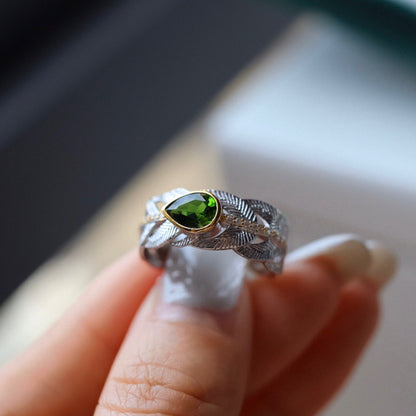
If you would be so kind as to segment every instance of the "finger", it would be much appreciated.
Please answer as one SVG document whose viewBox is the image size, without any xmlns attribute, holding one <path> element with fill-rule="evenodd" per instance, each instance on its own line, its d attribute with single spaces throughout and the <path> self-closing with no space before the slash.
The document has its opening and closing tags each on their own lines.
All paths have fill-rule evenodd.
<svg viewBox="0 0 416 416">
<path fill-rule="evenodd" d="M 124 343 L 116 359 L 106 383 L 96 410 L 95 416 L 137 415 L 152 414 L 184 416 L 201 415 L 229 416 L 238 415 L 243 401 L 249 364 L 251 337 L 251 316 L 249 298 L 246 289 L 242 293 L 236 307 L 228 311 L 211 312 L 182 305 L 162 303 L 160 283 L 154 288 L 134 320 Z"/>
<path fill-rule="evenodd" d="M 375 287 L 361 281 L 355 281 L 346 285 L 342 292 L 340 302 L 334 317 L 328 325 L 294 364 L 287 369 L 259 395 L 248 402 L 243 414 L 271 416 L 278 414 L 282 415 L 301 416 L 314 415 L 321 407 L 325 405 L 341 386 L 353 368 L 374 330 L 378 316 L 378 303 Z"/>
<path fill-rule="evenodd" d="M 265 278 L 250 282 L 250 291 L 252 300 L 253 318 L 253 330 L 252 365 L 248 387 L 248 394 L 251 395 L 260 390 L 299 355 L 328 321 L 334 312 L 338 302 L 340 283 L 335 277 L 333 272 L 321 263 L 301 263 L 293 266 L 276 279 Z"/>
<path fill-rule="evenodd" d="M 349 279 L 354 278 L 358 272 L 363 272 L 369 267 L 370 255 L 363 241 L 359 237 L 351 235 L 340 235 L 323 238 L 299 249 L 288 257 L 288 266 L 283 274 L 274 279 L 260 279 L 250 283 L 254 326 L 252 367 L 248 389 L 248 394 L 255 394 L 301 354 L 328 322 L 333 315 L 338 304 L 340 288 Z"/>
<path fill-rule="evenodd" d="M 25 415 L 29 414 L 33 416 L 50 414 L 69 415 L 91 414 L 112 363 L 134 314 L 155 280 L 159 272 L 140 260 L 136 252 L 131 252 L 106 271 L 91 284 L 86 292 L 52 329 L 48 332 L 24 354 L 13 361 L 0 371 L 0 414 L 9 412 L 15 416 Z"/>
</svg>

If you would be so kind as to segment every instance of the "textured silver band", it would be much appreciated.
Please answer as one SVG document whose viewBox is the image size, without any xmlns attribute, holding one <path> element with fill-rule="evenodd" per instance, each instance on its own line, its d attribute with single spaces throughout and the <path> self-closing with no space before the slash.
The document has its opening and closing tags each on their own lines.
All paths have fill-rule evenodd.
<svg viewBox="0 0 416 416">
<path fill-rule="evenodd" d="M 194 233 L 183 229 L 172 222 L 162 213 L 161 206 L 169 203 L 177 198 L 190 193 L 187 189 L 177 188 L 152 198 L 147 202 L 145 222 L 141 225 L 140 248 L 140 255 L 156 267 L 164 267 L 171 246 L 178 247 L 191 246 L 203 249 L 214 250 L 222 250 L 231 249 L 241 256 L 247 259 L 250 267 L 257 272 L 262 273 L 267 272 L 276 274 L 281 272 L 286 251 L 289 228 L 287 220 L 279 210 L 265 202 L 252 199 L 244 199 L 227 192 L 216 190 L 208 190 L 218 201 L 221 206 L 221 215 L 214 227 L 204 232 Z"/>
</svg>

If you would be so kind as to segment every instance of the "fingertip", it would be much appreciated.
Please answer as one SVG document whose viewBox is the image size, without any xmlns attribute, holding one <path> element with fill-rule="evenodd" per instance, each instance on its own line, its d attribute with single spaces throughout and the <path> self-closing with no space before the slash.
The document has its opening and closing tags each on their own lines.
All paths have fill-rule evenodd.
<svg viewBox="0 0 416 416">
<path fill-rule="evenodd" d="M 351 327 L 360 328 L 363 332 L 367 332 L 372 329 L 376 329 L 380 314 L 380 303 L 378 293 L 378 287 L 371 282 L 365 279 L 356 279 L 355 281 L 351 281 L 344 287 L 342 295 L 343 301 L 341 307 L 344 310 L 339 313 L 349 314 L 357 319 L 351 323 Z"/>
<path fill-rule="evenodd" d="M 301 262 L 318 261 L 325 264 L 333 269 L 341 281 L 346 282 L 367 270 L 371 262 L 371 258 L 369 250 L 366 246 L 366 241 L 359 236 L 352 234 L 339 234 L 325 237 L 310 243 L 297 249 L 289 254 L 287 258 L 287 264 Z"/>
<path fill-rule="evenodd" d="M 258 401 L 250 403 L 249 414 L 304 414 L 307 408 L 307 414 L 317 414 L 320 410 L 344 383 L 371 338 L 378 321 L 379 309 L 379 303 L 376 287 L 368 282 L 358 278 L 345 284 L 341 289 L 339 302 L 337 308 L 330 321 L 319 333 L 297 359 L 270 383 Z"/>
<path fill-rule="evenodd" d="M 371 263 L 365 275 L 366 279 L 374 284 L 377 288 L 381 288 L 389 282 L 395 275 L 398 265 L 398 260 L 396 254 L 388 247 L 376 240 L 368 240 L 366 244 L 371 256 Z"/>
<path fill-rule="evenodd" d="M 253 339 L 253 354 L 256 358 L 253 362 L 249 391 L 252 395 L 296 359 L 321 329 L 326 325 L 337 308 L 340 290 L 340 284 L 332 269 L 323 262 L 318 261 L 293 263 L 280 275 L 273 279 L 263 278 L 248 282 L 252 301 L 253 325 L 254 334 Z"/>
<path fill-rule="evenodd" d="M 290 299 L 290 303 L 296 301 L 312 307 L 328 308 L 332 310 L 336 305 L 341 284 L 334 269 L 331 264 L 324 259 L 312 259 L 314 260 L 296 262 L 289 265 L 285 269 L 283 273 L 272 279 L 268 278 L 255 279 L 249 282 L 250 291 L 255 298 L 261 298 L 256 300 L 264 306 L 270 304 L 276 305 L 276 302 L 281 302 L 285 299 Z"/>
</svg>

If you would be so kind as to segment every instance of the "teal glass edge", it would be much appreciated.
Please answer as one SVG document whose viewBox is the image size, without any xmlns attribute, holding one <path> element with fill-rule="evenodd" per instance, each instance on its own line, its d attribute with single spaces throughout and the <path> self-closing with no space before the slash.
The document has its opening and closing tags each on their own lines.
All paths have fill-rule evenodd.
<svg viewBox="0 0 416 416">
<path fill-rule="evenodd" d="M 324 12 L 341 21 L 351 26 L 375 40 L 392 49 L 395 53 L 400 55 L 406 59 L 411 59 L 416 65 L 416 6 L 407 1 L 363 0 L 340 0 L 336 1 L 326 0 L 262 0 L 267 2 L 276 4 L 293 9 L 297 12 L 313 11 Z"/>
</svg>

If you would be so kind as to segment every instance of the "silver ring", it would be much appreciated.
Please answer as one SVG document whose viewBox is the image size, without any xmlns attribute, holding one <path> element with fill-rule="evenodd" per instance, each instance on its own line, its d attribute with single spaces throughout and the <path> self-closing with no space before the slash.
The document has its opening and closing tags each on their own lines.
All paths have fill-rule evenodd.
<svg viewBox="0 0 416 416">
<path fill-rule="evenodd" d="M 244 199 L 227 192 L 216 190 L 189 191 L 183 188 L 177 188 L 154 197 L 147 202 L 145 221 L 141 226 L 140 247 L 140 255 L 155 267 L 164 267 L 171 247 L 191 246 L 203 249 L 214 250 L 224 250 L 231 249 L 241 256 L 247 259 L 250 267 L 257 272 L 262 273 L 268 272 L 275 274 L 281 273 L 286 252 L 289 228 L 287 220 L 279 210 L 266 202 L 253 199 Z"/>
</svg>

